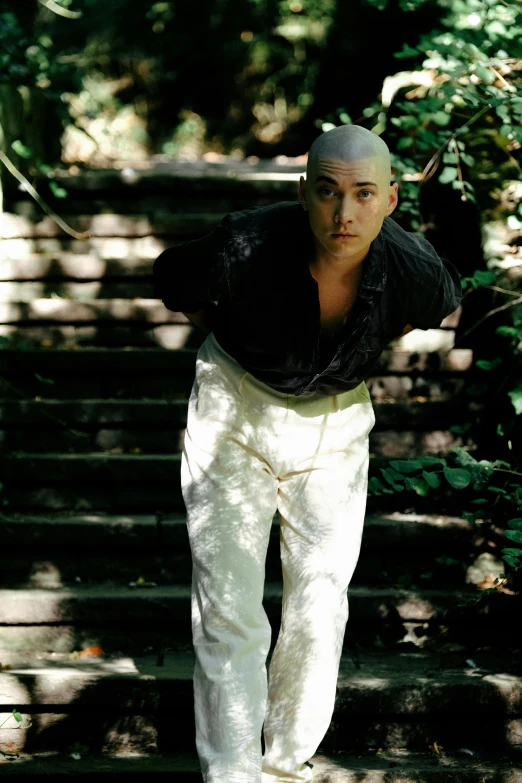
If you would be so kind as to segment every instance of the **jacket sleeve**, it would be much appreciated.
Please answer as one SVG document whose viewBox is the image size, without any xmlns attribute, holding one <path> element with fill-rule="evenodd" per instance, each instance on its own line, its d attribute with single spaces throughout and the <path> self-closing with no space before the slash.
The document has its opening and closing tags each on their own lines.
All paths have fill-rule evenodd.
<svg viewBox="0 0 522 783">
<path fill-rule="evenodd" d="M 168 310 L 193 313 L 204 308 L 208 303 L 217 301 L 228 293 L 225 266 L 225 253 L 228 240 L 228 216 L 225 216 L 218 225 L 203 237 L 168 248 L 161 253 L 152 264 L 154 295 L 161 300 Z"/>
<path fill-rule="evenodd" d="M 445 318 L 456 310 L 462 300 L 462 290 L 459 273 L 453 264 L 446 259 L 441 257 L 441 264 L 433 267 L 436 272 L 429 275 L 426 281 L 422 282 L 419 288 L 424 295 L 414 297 L 415 304 L 411 323 L 412 327 L 426 330 L 438 327 Z"/>
</svg>

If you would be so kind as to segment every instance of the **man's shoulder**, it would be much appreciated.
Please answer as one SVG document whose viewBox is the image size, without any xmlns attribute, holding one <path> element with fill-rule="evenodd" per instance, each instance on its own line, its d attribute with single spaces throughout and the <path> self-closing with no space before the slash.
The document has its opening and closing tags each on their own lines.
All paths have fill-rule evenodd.
<svg viewBox="0 0 522 783">
<path fill-rule="evenodd" d="M 292 225 L 303 210 L 299 201 L 281 201 L 273 204 L 249 208 L 229 213 L 223 218 L 223 222 L 227 227 L 231 235 L 249 235 L 261 233 L 269 235 L 273 232 L 276 233 Z"/>
<path fill-rule="evenodd" d="M 391 217 L 386 217 L 381 228 L 381 235 L 384 242 L 396 255 L 404 257 L 413 261 L 423 262 L 439 266 L 442 262 L 440 257 L 434 247 L 425 239 L 419 235 L 405 230 L 396 222 Z"/>
</svg>

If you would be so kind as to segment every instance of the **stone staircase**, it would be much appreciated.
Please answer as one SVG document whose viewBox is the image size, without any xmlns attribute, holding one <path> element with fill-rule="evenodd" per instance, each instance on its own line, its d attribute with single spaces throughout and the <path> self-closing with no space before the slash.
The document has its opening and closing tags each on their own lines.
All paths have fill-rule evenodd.
<svg viewBox="0 0 522 783">
<path fill-rule="evenodd" d="M 179 313 L 171 313 L 154 297 L 151 264 L 164 247 L 202 234 L 228 211 L 294 198 L 300 168 L 287 163 L 158 164 L 149 169 L 56 174 L 70 198 L 51 204 L 72 228 L 92 236 L 72 239 L 19 192 L 12 195 L 3 219 L 0 291 L 0 469 L 2 507 L 0 561 L 0 752 L 0 775 L 17 775 L 23 779 L 149 776 L 154 781 L 200 781 L 194 742 L 190 616 L 191 559 L 179 483 L 180 450 L 197 348 L 204 337 Z M 462 783 L 522 782 L 522 662 L 511 633 L 517 605 L 514 595 L 499 594 L 477 602 L 502 541 L 502 530 L 462 518 L 462 496 L 442 490 L 422 498 L 410 493 L 369 499 L 362 553 L 349 591 L 350 608 L 333 721 L 313 761 L 316 783 Z M 391 458 L 440 453 L 469 441 L 449 428 L 486 416 L 470 391 L 476 381 L 470 349 L 453 348 L 459 313 L 436 330 L 410 333 L 386 350 L 369 384 L 377 420 L 370 442 L 372 476 Z M 282 585 L 276 515 L 267 557 L 264 605 L 273 629 L 269 662 L 279 627 Z"/>
</svg>

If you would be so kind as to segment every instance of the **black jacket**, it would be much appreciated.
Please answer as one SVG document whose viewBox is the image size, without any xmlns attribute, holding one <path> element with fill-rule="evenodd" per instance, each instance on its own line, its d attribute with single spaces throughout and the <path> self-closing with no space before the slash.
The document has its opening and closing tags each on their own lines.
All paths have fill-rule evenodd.
<svg viewBox="0 0 522 783">
<path fill-rule="evenodd" d="M 318 288 L 308 266 L 314 247 L 308 215 L 299 202 L 282 202 L 272 205 L 227 214 L 216 227 L 202 238 L 166 249 L 153 263 L 155 293 L 169 310 L 193 313 L 217 301 L 215 336 L 223 349 L 256 378 L 282 393 L 306 396 L 335 395 L 356 387 L 371 374 L 372 366 L 388 343 L 401 334 L 407 323 L 422 330 L 438 327 L 443 319 L 457 308 L 461 300 L 460 276 L 454 266 L 439 256 L 428 241 L 404 230 L 388 216 L 363 263 L 363 275 L 356 302 L 345 325 L 338 333 L 326 362 L 320 363 L 320 316 Z"/>
</svg>

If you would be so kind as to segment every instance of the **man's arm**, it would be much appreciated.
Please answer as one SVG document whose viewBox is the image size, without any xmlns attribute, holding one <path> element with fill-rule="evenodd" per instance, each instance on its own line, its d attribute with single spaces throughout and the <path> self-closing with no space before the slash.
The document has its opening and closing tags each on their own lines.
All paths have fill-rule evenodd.
<svg viewBox="0 0 522 783">
<path fill-rule="evenodd" d="M 226 215 L 219 224 L 203 237 L 165 249 L 155 260 L 152 267 L 155 296 L 161 300 L 168 310 L 187 313 L 190 321 L 194 315 L 196 324 L 204 329 L 202 318 L 199 314 L 201 310 L 214 310 L 209 305 L 228 293 L 228 287 L 224 270 L 225 247 L 228 235 Z"/>
</svg>

